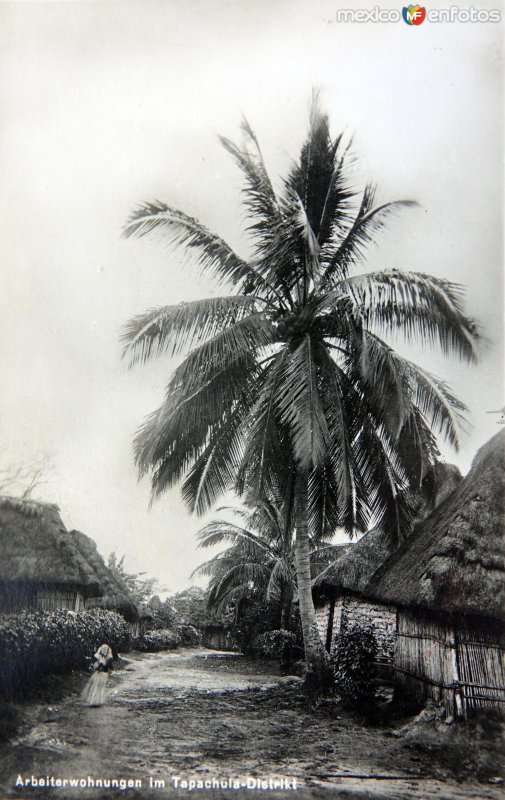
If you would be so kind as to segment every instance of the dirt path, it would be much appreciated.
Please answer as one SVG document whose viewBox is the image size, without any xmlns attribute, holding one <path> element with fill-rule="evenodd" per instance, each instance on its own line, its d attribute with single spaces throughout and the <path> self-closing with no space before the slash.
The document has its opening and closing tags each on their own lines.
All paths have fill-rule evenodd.
<svg viewBox="0 0 505 800">
<path fill-rule="evenodd" d="M 25 709 L 25 732 L 0 751 L 0 790 L 2 798 L 58 798 L 62 800 L 125 797 L 134 800 L 171 797 L 247 798 L 271 796 L 278 798 L 373 798 L 383 800 L 434 798 L 457 800 L 504 797 L 500 787 L 487 783 L 492 771 L 477 777 L 471 764 L 465 764 L 464 742 L 458 743 L 457 732 L 442 729 L 442 738 L 419 733 L 419 724 L 396 729 L 364 726 L 356 718 L 327 705 L 311 710 L 301 693 L 298 679 L 284 680 L 239 656 L 217 657 L 207 651 L 186 651 L 135 656 L 127 668 L 111 674 L 107 704 L 98 709 L 80 707 L 76 693 L 55 707 L 39 704 Z M 32 778 L 59 781 L 84 780 L 85 787 L 72 788 L 71 784 L 33 788 Z M 134 787 L 104 789 L 87 784 L 114 779 L 138 784 Z M 350 777 L 358 773 L 378 776 L 365 778 Z M 459 753 L 460 767 L 449 756 Z M 271 790 L 278 780 L 290 781 Z M 20 786 L 21 779 L 30 785 Z"/>
</svg>

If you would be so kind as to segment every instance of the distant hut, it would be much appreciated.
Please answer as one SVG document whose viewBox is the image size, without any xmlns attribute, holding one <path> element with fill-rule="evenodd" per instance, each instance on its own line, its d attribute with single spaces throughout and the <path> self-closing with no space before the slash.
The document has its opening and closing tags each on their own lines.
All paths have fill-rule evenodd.
<svg viewBox="0 0 505 800">
<path fill-rule="evenodd" d="M 469 710 L 481 706 L 505 709 L 505 432 L 501 431 L 479 451 L 468 474 L 452 495 L 433 512 L 380 568 L 365 590 L 375 600 L 399 608 L 395 666 L 398 695 L 409 696 L 421 704 L 428 696 L 444 704 L 448 716 L 466 716 Z"/>
<path fill-rule="evenodd" d="M 102 557 L 98 552 L 95 542 L 88 535 L 73 529 L 70 534 L 83 558 L 91 565 L 99 580 L 100 590 L 95 596 L 88 597 L 86 601 L 86 608 L 102 608 L 114 611 L 121 614 L 129 624 L 133 635 L 139 635 L 141 614 L 139 608 L 132 594 L 122 579 L 111 571 L 106 565 Z"/>
<path fill-rule="evenodd" d="M 100 583 L 94 570 L 82 555 L 63 524 L 57 506 L 34 501 L 8 497 L 0 497 L 0 613 L 12 613 L 27 609 L 54 610 L 58 609 L 83 610 L 88 597 L 101 595 Z"/>
<path fill-rule="evenodd" d="M 387 605 L 371 601 L 364 593 L 364 589 L 379 564 L 383 562 L 392 551 L 392 542 L 381 529 L 377 528 L 368 532 L 355 544 L 346 546 L 345 551 L 315 584 L 314 595 L 319 632 L 326 648 L 330 653 L 335 644 L 337 636 L 356 624 L 372 626 L 377 640 L 380 660 L 392 661 L 394 653 L 394 642 L 396 627 L 396 611 Z"/>
<path fill-rule="evenodd" d="M 385 562 L 398 546 L 395 540 L 385 529 L 377 527 L 367 532 L 357 543 L 344 546 L 337 560 L 315 580 L 314 595 L 319 632 L 327 650 L 332 651 L 337 636 L 355 625 L 372 625 L 378 646 L 378 660 L 390 664 L 394 658 L 396 631 L 396 610 L 389 605 L 372 599 L 367 589 L 367 585 L 380 565 Z M 424 518 L 433 508 L 444 500 L 462 480 L 459 470 L 453 465 L 438 463 L 427 472 L 421 489 L 414 496 L 414 513 L 417 520 Z"/>
</svg>

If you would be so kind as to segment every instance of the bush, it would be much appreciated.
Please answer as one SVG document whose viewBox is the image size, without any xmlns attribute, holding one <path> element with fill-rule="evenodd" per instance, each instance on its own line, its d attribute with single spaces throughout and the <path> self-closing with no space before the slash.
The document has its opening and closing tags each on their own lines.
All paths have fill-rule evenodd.
<svg viewBox="0 0 505 800">
<path fill-rule="evenodd" d="M 332 654 L 332 659 L 335 676 L 336 689 L 346 706 L 351 707 L 363 708 L 372 703 L 375 693 L 374 679 L 376 674 L 377 641 L 371 626 L 355 625 L 338 636 L 335 649 Z"/>
<path fill-rule="evenodd" d="M 28 684 L 36 677 L 49 673 L 84 667 L 90 664 L 95 650 L 104 642 L 108 643 L 114 651 L 128 649 L 130 642 L 129 630 L 124 618 L 113 612 L 99 609 L 77 612 L 61 610 L 51 612 L 33 611 L 3 617 L 0 621 L 0 690 L 5 690 Z"/>
<path fill-rule="evenodd" d="M 177 632 L 181 639 L 181 645 L 186 646 L 195 647 L 201 645 L 202 641 L 202 634 L 193 626 L 189 624 L 181 624 L 176 627 Z"/>
<path fill-rule="evenodd" d="M 279 615 L 278 610 L 273 604 L 268 604 L 252 593 L 251 596 L 240 601 L 237 615 L 238 621 L 232 627 L 232 634 L 239 648 L 245 655 L 258 656 L 255 644 L 260 635 L 273 630 L 278 626 Z"/>
<path fill-rule="evenodd" d="M 299 649 L 296 634 L 290 631 L 283 629 L 264 632 L 254 640 L 254 651 L 259 655 L 263 657 L 278 660 L 280 663 L 282 673 L 288 668 L 299 655 Z"/>
<path fill-rule="evenodd" d="M 181 643 L 181 636 L 175 631 L 167 629 L 159 630 L 146 632 L 136 643 L 136 648 L 143 652 L 156 652 L 164 650 L 172 650 L 177 648 Z"/>
</svg>

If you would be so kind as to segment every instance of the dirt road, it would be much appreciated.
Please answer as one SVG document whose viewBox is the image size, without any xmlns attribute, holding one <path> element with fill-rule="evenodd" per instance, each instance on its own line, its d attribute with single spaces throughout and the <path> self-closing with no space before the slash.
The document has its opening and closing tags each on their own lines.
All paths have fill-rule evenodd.
<svg viewBox="0 0 505 800">
<path fill-rule="evenodd" d="M 466 735 L 449 728 L 418 723 L 394 727 L 373 728 L 329 703 L 311 709 L 300 690 L 300 682 L 265 673 L 264 667 L 239 656 L 217 656 L 208 651 L 184 650 L 174 653 L 135 655 L 125 669 L 111 674 L 108 700 L 101 709 L 80 707 L 77 690 L 58 705 L 37 702 L 25 707 L 22 734 L 0 749 L 0 797 L 5 798 L 54 798 L 63 800 L 125 797 L 129 799 L 182 797 L 243 800 L 258 797 L 292 798 L 371 798 L 383 800 L 435 798 L 457 800 L 504 797 L 500 787 L 487 782 L 501 773 L 492 753 L 486 761 L 472 759 Z"/>
</svg>

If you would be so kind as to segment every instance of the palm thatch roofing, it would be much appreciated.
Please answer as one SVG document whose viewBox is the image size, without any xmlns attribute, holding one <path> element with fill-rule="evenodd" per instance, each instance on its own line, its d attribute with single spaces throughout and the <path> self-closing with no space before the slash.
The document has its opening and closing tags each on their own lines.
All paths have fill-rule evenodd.
<svg viewBox="0 0 505 800">
<path fill-rule="evenodd" d="M 381 528 L 374 528 L 365 534 L 357 543 L 346 546 L 344 553 L 321 575 L 315 581 L 316 591 L 319 586 L 324 591 L 330 589 L 332 593 L 337 592 L 352 592 L 359 593 L 363 591 L 369 580 L 377 568 L 391 553 L 393 545 L 391 540 Z"/>
<path fill-rule="evenodd" d="M 40 587 L 54 585 L 79 590 L 86 596 L 100 592 L 100 586 L 95 572 L 76 546 L 61 520 L 58 507 L 54 505 L 11 497 L 0 497 L 0 581 L 7 583 L 18 583 L 31 584 Z"/>
<path fill-rule="evenodd" d="M 381 601 L 409 608 L 416 608 L 439 612 L 491 618 L 505 621 L 505 431 L 501 431 L 479 450 L 468 474 L 458 488 L 425 520 L 393 555 L 379 568 L 366 588 L 367 593 Z"/>
<path fill-rule="evenodd" d="M 357 543 L 346 546 L 344 551 L 331 566 L 315 580 L 316 593 L 327 594 L 350 592 L 358 594 L 366 594 L 367 585 L 378 567 L 385 562 L 398 546 L 395 538 L 390 535 L 388 530 L 380 527 L 375 527 L 362 536 Z M 458 486 L 462 479 L 460 472 L 454 465 L 439 462 L 428 471 L 422 487 L 414 493 L 414 512 L 416 521 L 422 520 L 437 504 L 441 502 Z"/>
<path fill-rule="evenodd" d="M 129 621 L 136 621 L 139 617 L 139 609 L 130 591 L 124 582 L 106 566 L 102 557 L 98 552 L 95 542 L 85 534 L 76 530 L 71 530 L 70 535 L 83 558 L 90 564 L 97 576 L 101 587 L 100 596 L 94 597 L 86 606 L 103 608 L 118 611 Z"/>
<path fill-rule="evenodd" d="M 3 496 L 0 500 L 0 581 L 7 584 L 17 583 L 30 584 L 40 588 L 54 585 L 69 589 L 81 591 L 84 596 L 100 593 L 100 584 L 95 571 L 77 547 L 74 540 L 67 531 L 61 519 L 57 505 Z"/>
</svg>

